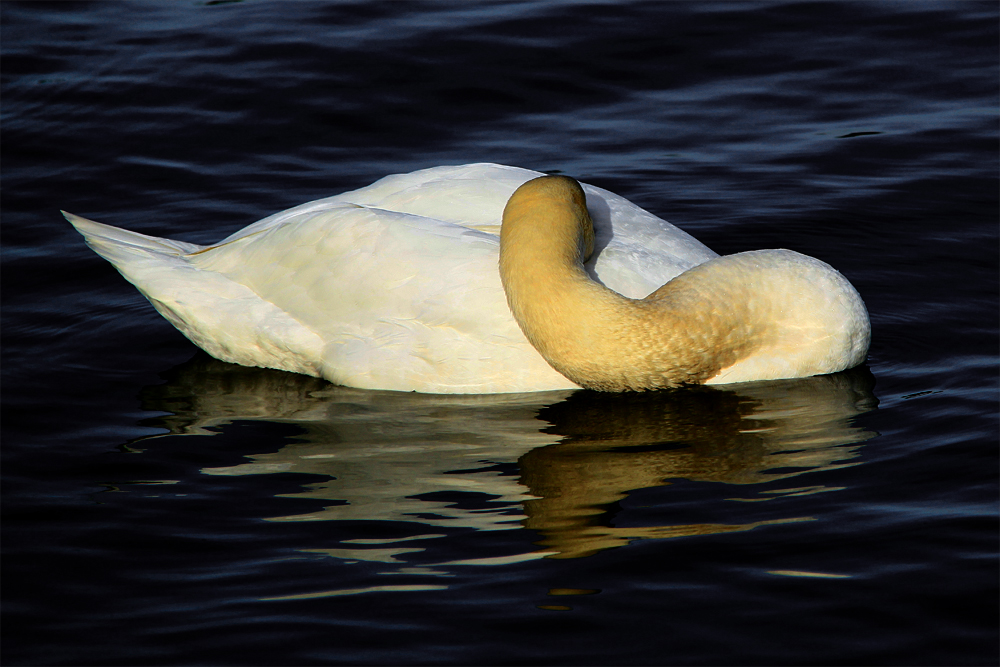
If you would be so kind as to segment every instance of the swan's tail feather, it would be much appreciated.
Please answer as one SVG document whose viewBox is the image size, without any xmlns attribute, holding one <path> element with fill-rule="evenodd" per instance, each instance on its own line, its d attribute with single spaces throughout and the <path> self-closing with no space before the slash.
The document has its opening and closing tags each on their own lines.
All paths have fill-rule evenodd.
<svg viewBox="0 0 1000 667">
<path fill-rule="evenodd" d="M 64 212 L 64 216 L 84 237 L 88 246 L 109 262 L 150 301 L 156 310 L 194 343 L 218 359 L 243 365 L 268 367 L 319 376 L 324 343 L 321 337 L 279 307 L 264 300 L 251 289 L 219 272 L 202 268 L 190 261 L 191 255 L 212 246 L 203 246 L 145 235 L 99 223 Z"/>
<path fill-rule="evenodd" d="M 177 257 L 200 250 L 201 246 L 189 243 L 154 237 L 96 222 L 61 210 L 64 216 L 84 237 L 87 244 L 96 252 L 120 269 L 124 265 L 139 258 L 147 258 L 152 255 Z"/>
</svg>

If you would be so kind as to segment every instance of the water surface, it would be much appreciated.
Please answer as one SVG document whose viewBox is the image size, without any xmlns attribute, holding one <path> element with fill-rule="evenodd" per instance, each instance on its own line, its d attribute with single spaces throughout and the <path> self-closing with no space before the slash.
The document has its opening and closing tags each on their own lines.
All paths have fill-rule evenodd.
<svg viewBox="0 0 1000 667">
<path fill-rule="evenodd" d="M 0 5 L 2 38 L 3 658 L 4 664 L 997 664 L 998 657 L 997 482 L 998 229 L 998 11 L 995 3 L 366 3 L 250 2 L 10 3 Z M 579 392 L 447 397 L 354 390 L 303 376 L 218 363 L 197 351 L 59 217 L 58 208 L 153 235 L 210 243 L 283 208 L 366 185 L 385 174 L 480 160 L 564 173 L 620 194 L 688 231 L 720 253 L 784 246 L 828 261 L 855 283 L 871 311 L 874 341 L 867 366 L 831 377 L 621 396 Z"/>
</svg>

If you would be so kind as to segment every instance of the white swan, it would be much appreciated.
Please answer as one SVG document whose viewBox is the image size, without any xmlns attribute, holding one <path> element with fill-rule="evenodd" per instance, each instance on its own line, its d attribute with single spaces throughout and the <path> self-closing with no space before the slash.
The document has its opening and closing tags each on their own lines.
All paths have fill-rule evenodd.
<svg viewBox="0 0 1000 667">
<path fill-rule="evenodd" d="M 565 178 L 500 165 L 476 164 L 433 168 L 384 178 L 365 188 L 299 206 L 264 219 L 209 247 L 162 239 L 112 227 L 64 213 L 93 249 L 115 266 L 172 324 L 208 353 L 224 361 L 304 373 L 352 387 L 442 393 L 520 392 L 583 387 L 613 391 L 810 376 L 843 370 L 864 362 L 871 336 L 868 315 L 860 296 L 843 276 L 823 262 L 784 249 L 719 256 L 682 231 L 608 191 Z"/>
</svg>

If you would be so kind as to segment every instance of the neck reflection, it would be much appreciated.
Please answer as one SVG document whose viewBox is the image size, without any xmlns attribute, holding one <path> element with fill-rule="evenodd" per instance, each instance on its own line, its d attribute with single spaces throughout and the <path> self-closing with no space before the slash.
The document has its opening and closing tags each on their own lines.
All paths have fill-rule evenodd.
<svg viewBox="0 0 1000 667">
<path fill-rule="evenodd" d="M 269 453 L 251 455 L 247 464 L 201 470 L 209 476 L 302 473 L 327 477 L 288 497 L 319 500 L 323 508 L 309 513 L 265 518 L 270 521 L 405 521 L 432 527 L 495 530 L 527 528 L 538 534 L 539 555 L 561 558 L 586 556 L 636 540 L 748 530 L 761 525 L 808 520 L 806 516 L 785 516 L 750 522 L 680 521 L 666 525 L 628 526 L 629 512 L 620 505 L 631 493 L 686 481 L 724 484 L 726 500 L 756 501 L 836 489 L 801 480 L 781 489 L 754 490 L 753 486 L 855 464 L 861 443 L 877 435 L 853 423 L 855 416 L 876 408 L 873 376 L 865 369 L 806 379 L 618 395 L 579 391 L 477 396 L 440 396 L 341 388 L 306 376 L 229 365 L 200 356 L 167 374 L 168 383 L 143 390 L 143 408 L 171 413 L 148 421 L 176 435 L 209 435 L 235 421 L 266 421 L 297 425 L 302 433 Z M 390 562 L 414 548 L 369 548 L 354 540 L 343 549 L 323 550 L 337 557 Z"/>
</svg>

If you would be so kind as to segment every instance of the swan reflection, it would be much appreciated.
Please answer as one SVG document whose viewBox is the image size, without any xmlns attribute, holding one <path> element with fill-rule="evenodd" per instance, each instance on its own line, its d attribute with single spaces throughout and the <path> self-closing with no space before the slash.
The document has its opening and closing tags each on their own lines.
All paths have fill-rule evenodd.
<svg viewBox="0 0 1000 667">
<path fill-rule="evenodd" d="M 732 500 L 755 501 L 834 490 L 802 480 L 781 489 L 752 490 L 754 485 L 854 464 L 861 443 L 877 435 L 853 423 L 853 417 L 875 408 L 874 379 L 866 369 L 805 379 L 621 395 L 569 390 L 527 394 L 475 395 L 436 395 L 370 391 L 335 386 L 307 376 L 229 365 L 201 355 L 167 374 L 168 383 L 143 389 L 143 408 L 171 413 L 152 420 L 173 435 L 208 435 L 234 421 L 258 420 L 298 425 L 302 432 L 273 452 L 249 456 L 246 464 L 202 469 L 208 475 L 252 475 L 278 473 L 304 473 L 326 477 L 288 496 L 322 501 L 324 508 L 310 513 L 266 518 L 271 521 L 408 521 L 431 527 L 489 530 L 528 528 L 540 535 L 536 557 L 581 557 L 634 540 L 746 530 L 765 524 L 809 520 L 799 515 L 741 524 L 710 523 L 625 527 L 612 526 L 611 511 L 631 492 L 680 480 L 727 483 Z M 421 546 L 345 539 L 340 549 L 310 550 L 343 559 L 401 563 Z M 413 539 L 444 537 L 432 530 Z"/>
</svg>

